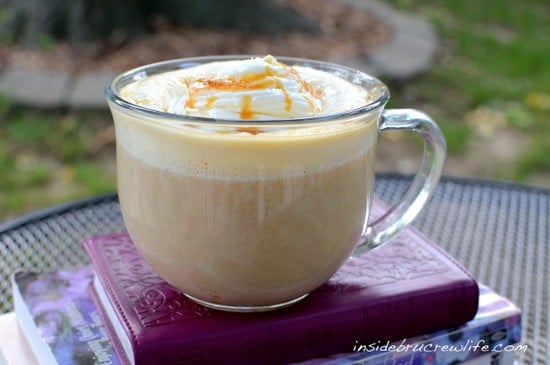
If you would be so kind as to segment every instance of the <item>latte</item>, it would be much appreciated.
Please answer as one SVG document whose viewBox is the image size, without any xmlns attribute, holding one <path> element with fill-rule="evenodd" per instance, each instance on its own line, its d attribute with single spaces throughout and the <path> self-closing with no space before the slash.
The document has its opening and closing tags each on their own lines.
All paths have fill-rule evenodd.
<svg viewBox="0 0 550 365">
<path fill-rule="evenodd" d="M 266 306 L 287 302 L 308 293 L 326 281 L 349 256 L 362 234 L 368 211 L 374 176 L 374 159 L 379 111 L 338 116 L 333 115 L 367 105 L 372 98 L 367 90 L 331 73 L 303 66 L 295 67 L 284 65 L 269 56 L 262 59 L 215 62 L 145 77 L 125 86 L 120 93 L 121 97 L 134 104 L 155 110 L 159 113 L 135 113 L 111 104 L 117 135 L 118 192 L 125 223 L 139 251 L 157 272 L 169 282 L 191 296 L 207 303 L 234 306 Z M 327 116 L 325 120 L 310 122 L 307 118 Z M 207 124 L 198 116 L 211 118 Z"/>
</svg>

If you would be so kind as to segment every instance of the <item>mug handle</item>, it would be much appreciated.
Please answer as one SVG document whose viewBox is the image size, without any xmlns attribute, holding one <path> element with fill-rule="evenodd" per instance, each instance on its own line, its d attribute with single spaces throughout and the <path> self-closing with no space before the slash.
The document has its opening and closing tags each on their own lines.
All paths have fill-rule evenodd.
<svg viewBox="0 0 550 365">
<path fill-rule="evenodd" d="M 421 135 L 424 141 L 424 150 L 418 171 L 413 181 L 399 202 L 393 206 L 384 214 L 366 227 L 361 241 L 357 248 L 368 250 L 379 246 L 386 242 L 397 234 L 416 218 L 434 192 L 442 172 L 446 151 L 446 144 L 443 134 L 435 122 L 428 115 L 413 109 L 391 109 L 383 112 L 378 128 L 380 132 L 388 130 L 411 130 Z"/>
</svg>

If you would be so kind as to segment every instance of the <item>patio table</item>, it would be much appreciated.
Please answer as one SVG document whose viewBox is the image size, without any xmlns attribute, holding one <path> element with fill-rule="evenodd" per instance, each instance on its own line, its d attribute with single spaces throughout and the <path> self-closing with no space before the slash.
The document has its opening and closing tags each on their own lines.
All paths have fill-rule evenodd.
<svg viewBox="0 0 550 365">
<path fill-rule="evenodd" d="M 413 223 L 417 227 L 459 261 L 481 282 L 493 288 L 496 292 L 509 298 L 522 309 L 523 332 L 521 341 L 529 347 L 526 352 L 517 353 L 518 364 L 547 364 L 550 360 L 550 300 L 550 189 L 489 180 L 443 177 L 427 207 Z M 11 291 L 9 278 L 12 273 L 23 270 L 43 271 L 89 263 L 80 241 L 92 235 L 120 232 L 125 230 L 116 193 L 110 193 L 46 209 L 0 224 L 0 313 L 12 311 Z M 392 203 L 398 200 L 410 182 L 412 177 L 407 175 L 385 173 L 377 175 L 375 191 L 385 202 Z"/>
</svg>

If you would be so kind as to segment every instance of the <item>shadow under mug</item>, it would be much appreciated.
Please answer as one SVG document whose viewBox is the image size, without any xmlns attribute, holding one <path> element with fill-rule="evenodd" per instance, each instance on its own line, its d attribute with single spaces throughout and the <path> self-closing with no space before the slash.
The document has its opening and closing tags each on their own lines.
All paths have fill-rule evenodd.
<svg viewBox="0 0 550 365">
<path fill-rule="evenodd" d="M 299 301 L 330 278 L 357 247 L 366 250 L 380 246 L 399 232 L 415 218 L 433 193 L 442 171 L 445 154 L 445 141 L 439 128 L 427 115 L 415 110 L 405 109 L 383 110 L 389 96 L 388 88 L 380 81 L 360 71 L 333 64 L 303 59 L 278 58 L 283 63 L 308 67 L 333 74 L 367 90 L 371 99 L 361 108 L 319 117 L 267 121 L 214 119 L 164 113 L 130 103 L 119 96 L 123 87 L 137 80 L 157 74 L 212 62 L 251 58 L 249 56 L 213 56 L 168 61 L 144 66 L 118 75 L 106 89 L 106 96 L 115 124 L 117 147 L 117 179 L 120 204 L 126 227 L 141 255 L 161 277 L 197 302 L 216 309 L 245 312 L 267 311 L 284 307 Z M 377 134 L 388 130 L 408 130 L 420 134 L 424 141 L 424 152 L 417 174 L 402 199 L 379 219 L 367 224 L 374 183 Z"/>
</svg>

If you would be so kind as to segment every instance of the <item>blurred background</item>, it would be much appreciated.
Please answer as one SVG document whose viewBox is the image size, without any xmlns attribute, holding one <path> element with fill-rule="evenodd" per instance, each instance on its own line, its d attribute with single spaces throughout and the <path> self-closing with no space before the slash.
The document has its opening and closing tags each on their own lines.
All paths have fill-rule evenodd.
<svg viewBox="0 0 550 365">
<path fill-rule="evenodd" d="M 383 3 L 367 0 L 246 0 L 224 1 L 159 0 L 153 5 L 146 1 L 104 0 L 62 0 L 38 2 L 29 0 L 0 0 L 0 222 L 46 206 L 116 190 L 113 126 L 101 92 L 106 82 L 118 72 L 143 64 L 171 58 L 234 53 L 304 57 L 341 63 L 373 72 L 389 85 L 392 95 L 388 107 L 409 107 L 421 109 L 433 117 L 444 131 L 448 146 L 445 175 L 497 179 L 550 188 L 550 2 L 541 0 L 508 1 L 496 0 L 476 1 L 450 0 L 434 1 L 390 0 Z M 423 66 L 407 74 L 376 69 L 369 62 L 396 37 L 396 24 L 402 24 L 403 15 L 425 22 L 437 37 L 422 40 L 434 43 L 433 52 L 427 56 Z M 377 167 L 379 171 L 414 173 L 421 151 L 420 141 L 412 136 L 391 133 L 381 137 Z M 387 60 L 397 66 L 416 56 L 414 47 L 406 47 L 409 52 Z M 75 89 L 75 80 L 82 80 L 83 76 L 95 89 L 87 93 Z"/>
</svg>

